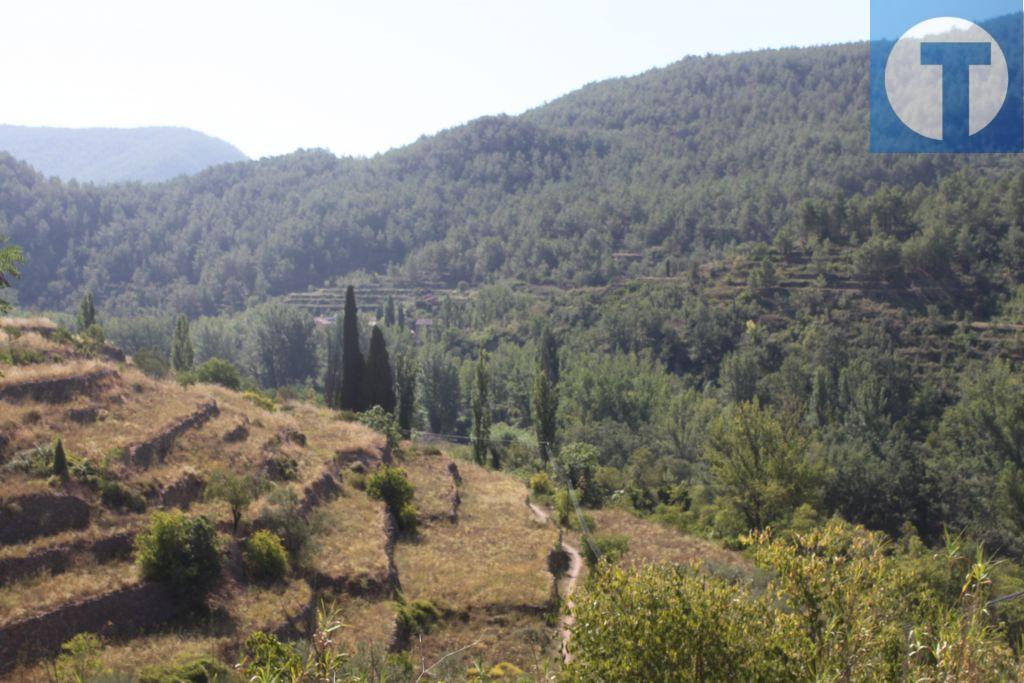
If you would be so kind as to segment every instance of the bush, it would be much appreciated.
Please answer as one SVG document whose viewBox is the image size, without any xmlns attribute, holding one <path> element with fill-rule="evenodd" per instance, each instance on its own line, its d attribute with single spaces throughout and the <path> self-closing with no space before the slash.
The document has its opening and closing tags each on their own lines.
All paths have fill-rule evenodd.
<svg viewBox="0 0 1024 683">
<path fill-rule="evenodd" d="M 89 633 L 80 633 L 61 645 L 61 652 L 55 663 L 55 670 L 58 681 L 83 681 L 92 680 L 95 675 L 99 673 L 102 664 L 101 655 L 103 648 L 103 643 L 97 635 Z"/>
<path fill-rule="evenodd" d="M 529 486 L 532 493 L 539 496 L 551 496 L 554 492 L 554 487 L 550 479 L 546 473 L 542 472 L 532 476 L 529 481 Z"/>
<path fill-rule="evenodd" d="M 101 502 L 105 507 L 116 510 L 126 510 L 137 513 L 145 511 L 147 504 L 144 497 L 134 493 L 120 482 L 107 480 L 100 483 L 100 490 Z"/>
<path fill-rule="evenodd" d="M 190 387 L 195 384 L 198 380 L 195 372 L 189 371 L 182 371 L 177 373 L 175 378 L 177 382 L 181 387 L 186 388 Z"/>
<path fill-rule="evenodd" d="M 415 506 L 410 503 L 406 503 L 400 510 L 396 520 L 399 528 L 404 532 L 413 534 L 417 531 L 418 525 L 418 512 Z"/>
<path fill-rule="evenodd" d="M 205 593 L 219 577 L 221 572 L 220 548 L 214 527 L 205 517 L 190 518 L 180 511 L 154 513 L 149 528 L 136 539 L 136 558 L 145 579 L 165 583 L 183 592 Z"/>
<path fill-rule="evenodd" d="M 311 523 L 301 512 L 297 495 L 289 489 L 281 488 L 273 491 L 268 498 L 268 504 L 264 506 L 255 526 L 273 533 L 278 536 L 295 564 L 302 565 L 308 552 L 313 530 Z"/>
<path fill-rule="evenodd" d="M 156 379 L 162 379 L 169 373 L 170 367 L 166 358 L 158 352 L 151 349 L 144 348 L 139 350 L 133 355 L 132 359 L 136 367 L 149 377 Z"/>
<path fill-rule="evenodd" d="M 237 391 L 241 385 L 241 377 L 235 366 L 229 362 L 218 358 L 212 358 L 198 367 L 195 373 L 197 380 L 202 383 L 215 384 Z"/>
<path fill-rule="evenodd" d="M 255 405 L 269 412 L 275 412 L 277 407 L 273 400 L 257 391 L 246 391 L 243 395 L 244 399 L 249 401 Z"/>
<path fill-rule="evenodd" d="M 627 537 L 619 535 L 600 536 L 587 536 L 582 546 L 583 554 L 588 566 L 592 570 L 596 568 L 601 560 L 605 560 L 612 564 L 616 564 L 628 550 L 629 542 Z"/>
<path fill-rule="evenodd" d="M 389 466 L 385 466 L 374 472 L 367 482 L 367 494 L 374 499 L 383 500 L 391 514 L 395 517 L 400 529 L 407 531 L 414 530 L 415 526 L 410 529 L 402 525 L 412 522 L 415 518 L 415 509 L 411 504 L 414 494 L 414 488 L 408 480 L 405 472 L 399 468 Z"/>
<path fill-rule="evenodd" d="M 386 437 L 389 447 L 393 448 L 397 447 L 401 439 L 401 434 L 400 427 L 397 420 L 393 414 L 389 413 L 379 406 L 375 406 L 368 411 L 359 414 L 358 418 L 360 422 Z"/>
<path fill-rule="evenodd" d="M 428 600 L 420 599 L 407 603 L 400 597 L 396 604 L 397 616 L 397 621 L 412 634 L 427 634 L 431 627 L 440 620 L 443 615 L 441 610 Z"/>
<path fill-rule="evenodd" d="M 301 658 L 293 647 L 280 641 L 276 636 L 259 631 L 250 635 L 245 641 L 244 648 L 246 655 L 241 667 L 245 675 L 245 680 L 290 680 L 290 673 L 301 671 L 303 663 Z M 283 674 L 289 674 L 282 678 L 278 678 Z"/>
<path fill-rule="evenodd" d="M 170 665 L 159 665 L 143 669 L 138 678 L 139 683 L 202 683 L 232 680 L 232 670 L 225 664 L 209 656 L 202 656 L 181 663 Z"/>
<path fill-rule="evenodd" d="M 254 533 L 246 541 L 242 552 L 245 569 L 248 576 L 258 581 L 274 582 L 283 579 L 290 570 L 288 555 L 280 537 L 273 532 L 262 530 Z"/>
</svg>

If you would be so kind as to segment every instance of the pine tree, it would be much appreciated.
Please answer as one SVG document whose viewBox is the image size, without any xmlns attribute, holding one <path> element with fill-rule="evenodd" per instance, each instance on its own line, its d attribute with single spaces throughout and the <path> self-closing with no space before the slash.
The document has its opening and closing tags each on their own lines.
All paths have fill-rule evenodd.
<svg viewBox="0 0 1024 683">
<path fill-rule="evenodd" d="M 474 379 L 471 402 L 472 412 L 472 432 L 474 460 L 481 465 L 485 465 L 490 441 L 490 434 L 492 417 L 489 399 L 489 388 L 490 378 L 486 352 L 481 350 L 479 358 L 474 370 Z"/>
<path fill-rule="evenodd" d="M 69 470 L 67 458 L 61 439 L 57 438 L 53 448 L 53 465 L 52 470 L 53 474 L 63 479 L 69 478 Z"/>
<path fill-rule="evenodd" d="M 394 325 L 396 321 L 395 305 L 393 297 L 390 294 L 387 299 L 384 315 L 384 321 L 386 326 L 390 327 Z"/>
<path fill-rule="evenodd" d="M 540 365 L 550 381 L 552 385 L 557 385 L 560 379 L 560 367 L 559 354 L 557 342 L 549 328 L 545 327 L 542 332 L 539 347 L 539 359 Z"/>
<path fill-rule="evenodd" d="M 400 429 L 403 435 L 407 437 L 411 435 L 415 413 L 416 390 L 418 367 L 415 359 L 410 353 L 396 353 L 395 368 L 398 406 L 397 417 Z"/>
<path fill-rule="evenodd" d="M 342 326 L 339 318 L 327 329 L 327 366 L 324 378 L 324 401 L 329 408 L 340 409 L 342 378 Z"/>
<path fill-rule="evenodd" d="M 183 314 L 178 316 L 175 328 L 170 361 L 172 369 L 176 372 L 188 372 L 194 369 L 194 352 L 190 332 L 188 318 Z"/>
<path fill-rule="evenodd" d="M 375 326 L 372 331 L 364 377 L 364 385 L 362 394 L 365 398 L 367 408 L 379 406 L 389 413 L 394 413 L 396 404 L 394 381 L 385 339 L 380 326 Z"/>
<path fill-rule="evenodd" d="M 94 298 L 92 292 L 87 292 L 80 304 L 77 320 L 77 328 L 80 333 L 84 332 L 91 327 L 96 324 L 96 311 L 94 303 Z"/>
<path fill-rule="evenodd" d="M 558 401 L 558 388 L 550 379 L 543 368 L 538 368 L 534 383 L 532 405 L 534 416 L 534 422 L 542 461 L 546 464 L 550 461 L 555 452 L 554 447 L 556 440 Z"/>
<path fill-rule="evenodd" d="M 346 299 L 344 312 L 342 336 L 342 378 L 340 392 L 339 408 L 348 411 L 361 412 L 367 407 L 362 394 L 362 381 L 365 371 L 365 362 L 359 347 L 359 329 L 358 310 L 355 298 L 354 287 L 348 286 L 346 293 Z"/>
</svg>

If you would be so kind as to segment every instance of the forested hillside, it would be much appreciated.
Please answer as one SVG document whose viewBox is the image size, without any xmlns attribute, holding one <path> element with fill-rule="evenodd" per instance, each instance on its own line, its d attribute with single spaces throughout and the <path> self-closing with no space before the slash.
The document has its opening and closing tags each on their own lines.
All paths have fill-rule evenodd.
<svg viewBox="0 0 1024 683">
<path fill-rule="evenodd" d="M 0 209 L 12 240 L 33 255 L 18 286 L 22 305 L 67 309 L 89 288 L 114 314 L 159 308 L 197 315 L 242 309 L 246 303 L 332 281 L 357 268 L 380 270 L 396 263 L 410 276 L 479 283 L 510 277 L 537 283 L 603 284 L 623 273 L 661 273 L 666 259 L 713 250 L 733 242 L 766 241 L 799 229 L 818 231 L 831 239 L 862 241 L 875 232 L 905 240 L 926 229 L 937 180 L 962 166 L 962 158 L 927 156 L 874 156 L 867 153 L 867 73 L 865 44 L 690 59 L 640 76 L 593 85 L 520 117 L 489 117 L 370 160 L 339 159 L 325 152 L 309 151 L 258 162 L 218 167 L 196 176 L 153 186 L 84 187 L 47 180 L 9 158 L 0 162 Z M 1015 167 L 1012 158 L 971 159 L 974 175 L 958 180 L 959 194 L 971 194 L 961 212 L 997 200 L 991 185 L 973 177 L 983 172 L 1003 177 Z M 959 256 L 973 263 L 977 255 L 956 223 L 946 226 Z M 985 215 L 997 242 L 1018 217 Z"/>
<path fill-rule="evenodd" d="M 130 129 L 97 128 L 81 129 L 33 127 L 0 125 L 0 149 L 28 163 L 45 175 L 81 182 L 109 183 L 120 182 L 156 182 L 196 173 L 215 165 L 247 160 L 246 156 L 227 142 L 185 128 L 153 127 Z"/>
</svg>

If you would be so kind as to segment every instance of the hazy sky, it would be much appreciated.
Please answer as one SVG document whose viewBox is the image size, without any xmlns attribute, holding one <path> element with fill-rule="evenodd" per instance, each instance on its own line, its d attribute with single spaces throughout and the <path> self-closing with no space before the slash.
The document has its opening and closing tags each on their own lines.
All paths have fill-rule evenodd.
<svg viewBox="0 0 1024 683">
<path fill-rule="evenodd" d="M 860 40 L 868 38 L 868 0 L 507 0 L 439 0 L 355 2 L 319 0 L 175 0 L 68 0 L 6 2 L 0 25 L 0 98 L 0 123 L 80 127 L 107 126 L 181 125 L 222 137 L 254 157 L 286 153 L 301 147 L 325 147 L 340 155 L 371 155 L 486 114 L 522 112 L 595 80 L 639 73 L 689 55 Z"/>
</svg>

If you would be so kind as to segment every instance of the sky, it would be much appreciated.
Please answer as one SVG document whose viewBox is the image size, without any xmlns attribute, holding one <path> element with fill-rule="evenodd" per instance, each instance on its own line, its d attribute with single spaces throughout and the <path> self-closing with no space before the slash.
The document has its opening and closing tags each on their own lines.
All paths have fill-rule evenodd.
<svg viewBox="0 0 1024 683">
<path fill-rule="evenodd" d="M 299 148 L 325 148 L 341 156 L 370 156 L 485 115 L 521 113 L 597 80 L 641 73 L 691 55 L 866 40 L 869 32 L 868 0 L 509 0 L 378 0 L 372 3 L 337 0 L 130 0 L 37 0 L 7 3 L 0 21 L 0 124 L 85 127 L 185 126 L 225 139 L 253 158 L 284 154 Z"/>
</svg>

